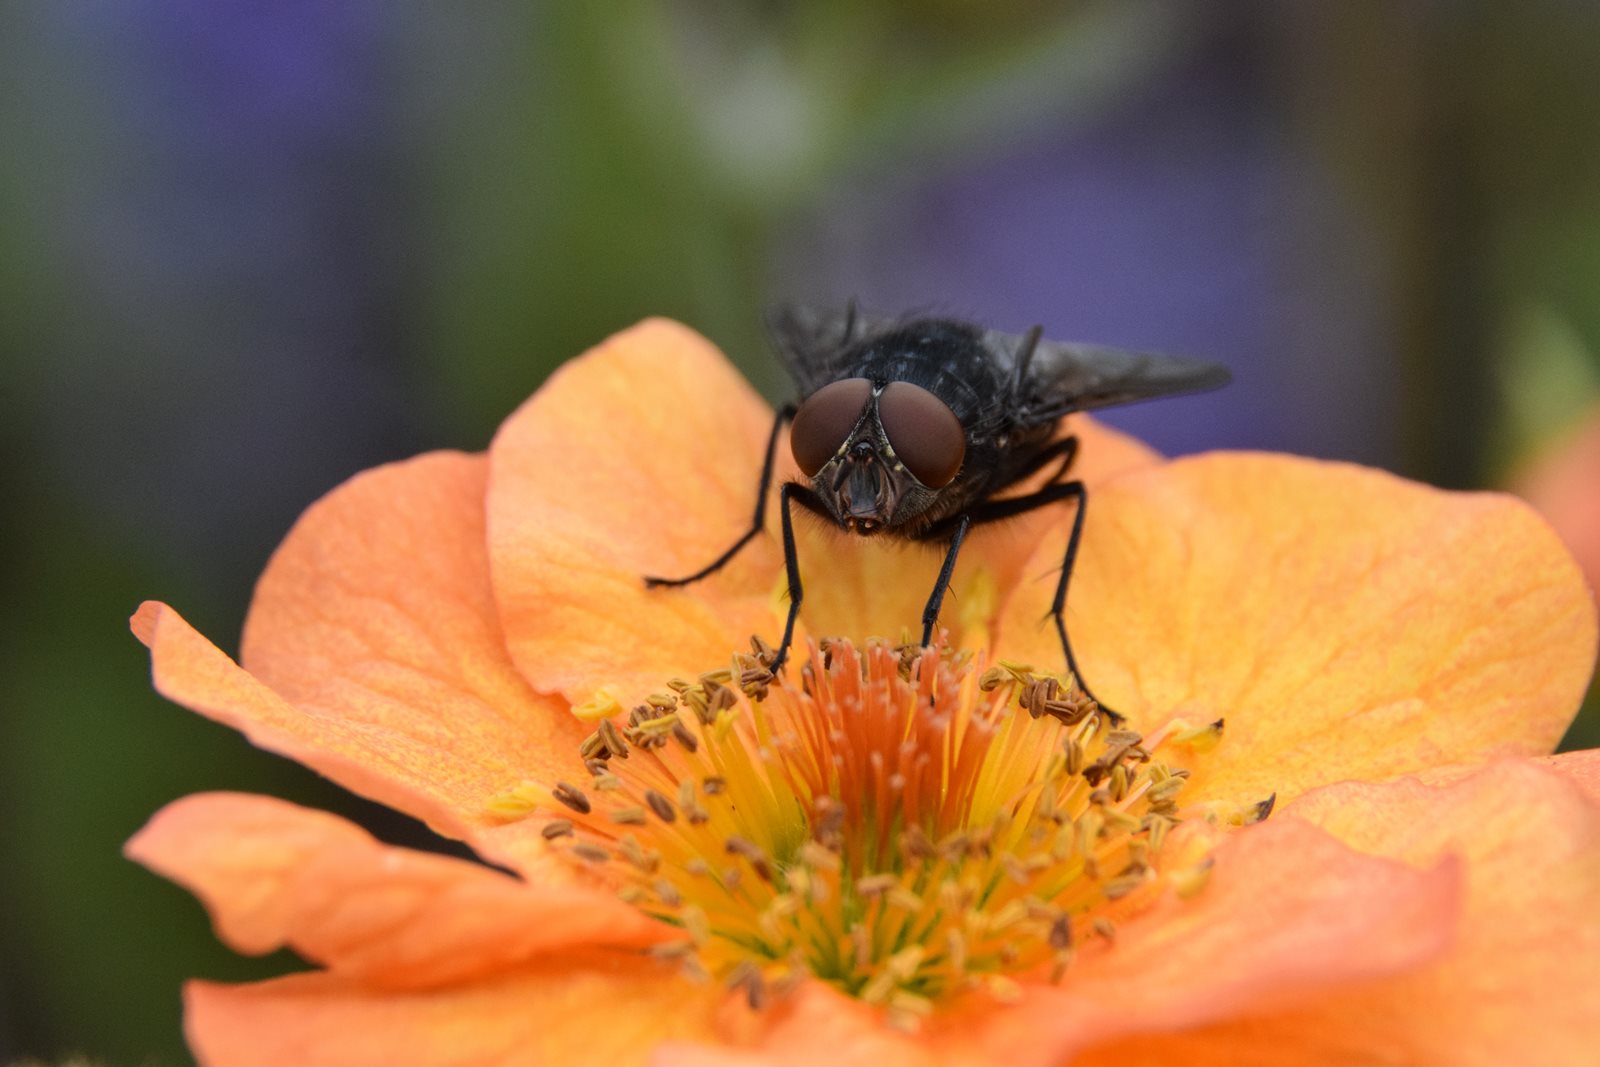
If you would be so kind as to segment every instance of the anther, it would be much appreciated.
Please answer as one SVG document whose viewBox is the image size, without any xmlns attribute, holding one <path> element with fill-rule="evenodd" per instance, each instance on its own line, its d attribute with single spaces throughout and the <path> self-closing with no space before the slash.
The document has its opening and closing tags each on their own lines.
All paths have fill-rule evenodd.
<svg viewBox="0 0 1600 1067">
<path fill-rule="evenodd" d="M 576 788 L 565 782 L 558 782 L 556 788 L 552 791 L 552 795 L 557 801 L 580 814 L 588 815 L 593 809 L 586 795 Z"/>
<path fill-rule="evenodd" d="M 669 799 L 653 789 L 645 791 L 645 801 L 652 812 L 665 823 L 673 823 L 676 819 L 676 813 Z"/>
</svg>

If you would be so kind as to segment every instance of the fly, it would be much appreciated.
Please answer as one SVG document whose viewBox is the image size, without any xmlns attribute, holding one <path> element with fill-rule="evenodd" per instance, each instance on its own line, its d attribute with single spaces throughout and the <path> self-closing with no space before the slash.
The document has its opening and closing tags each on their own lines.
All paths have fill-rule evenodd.
<svg viewBox="0 0 1600 1067">
<path fill-rule="evenodd" d="M 1212 362 L 1042 339 L 1039 326 L 1020 336 L 948 318 L 879 318 L 859 315 L 853 303 L 840 314 L 785 304 L 767 317 L 772 338 L 797 388 L 799 399 L 778 409 L 767 441 L 751 526 L 734 544 L 698 572 L 681 578 L 645 577 L 647 587 L 682 586 L 701 580 L 723 567 L 762 529 L 779 436 L 788 423 L 793 457 L 808 481 L 789 481 L 780 488 L 781 524 L 789 602 L 784 632 L 770 668 L 775 674 L 786 661 L 803 596 L 791 511 L 796 504 L 855 535 L 893 537 L 945 546 L 943 562 L 922 614 L 922 645 L 928 646 L 962 545 L 971 528 L 1071 500 L 1076 506 L 1050 611 L 1069 669 L 1084 694 L 1094 698 L 1075 660 L 1064 619 L 1065 603 L 1086 514 L 1088 494 L 1082 481 L 1067 479 L 1079 446 L 1075 436 L 1058 437 L 1058 424 L 1069 413 L 1218 388 L 1231 380 L 1227 369 Z M 1043 488 L 1018 496 L 1004 492 L 1053 464 L 1055 468 Z"/>
</svg>

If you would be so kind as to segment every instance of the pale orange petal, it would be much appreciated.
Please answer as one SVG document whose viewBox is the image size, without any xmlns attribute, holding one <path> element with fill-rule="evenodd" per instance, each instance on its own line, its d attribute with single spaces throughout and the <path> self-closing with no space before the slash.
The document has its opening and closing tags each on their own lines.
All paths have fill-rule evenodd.
<svg viewBox="0 0 1600 1067">
<path fill-rule="evenodd" d="M 667 679 L 721 667 L 754 633 L 776 636 L 772 593 L 782 554 L 760 536 L 723 571 L 689 590 L 646 590 L 642 575 L 680 576 L 701 568 L 749 527 L 771 412 L 713 346 L 689 329 L 665 320 L 648 320 L 565 365 L 502 426 L 491 447 L 492 472 L 488 506 L 494 585 L 513 658 L 532 685 L 580 703 L 607 685 L 632 698 L 661 688 Z"/>
<path fill-rule="evenodd" d="M 1223 745 L 1197 764 L 1188 797 L 1286 798 L 1332 780 L 1397 776 L 1440 764 L 1479 762 L 1494 755 L 1547 753 L 1561 735 L 1587 683 L 1595 652 L 1595 607 L 1574 564 L 1550 530 L 1523 504 L 1503 495 L 1448 493 L 1352 465 L 1257 454 L 1210 454 L 1117 477 L 1093 495 L 1067 621 L 1090 686 L 1145 729 L 1174 716 L 1227 720 Z M 1044 619 L 1058 558 L 1036 554 L 1029 573 L 1045 575 L 1007 605 L 999 646 L 1008 656 L 1056 666 L 1061 654 Z"/>
<path fill-rule="evenodd" d="M 643 1065 L 653 1047 L 667 1040 L 709 1037 L 717 986 L 693 985 L 664 966 L 644 957 L 594 951 L 521 968 L 477 983 L 414 991 L 376 990 L 348 978 L 327 974 L 303 974 L 243 987 L 194 982 L 185 989 L 187 1038 L 199 1062 L 218 1067 L 363 1067 L 547 1067 L 558 1064 Z"/>
<path fill-rule="evenodd" d="M 802 513 L 797 520 L 798 548 L 806 597 L 802 616 L 810 633 L 822 636 L 844 636 L 858 641 L 872 636 L 919 639 L 922 613 L 947 550 L 944 544 L 915 544 L 882 536 L 870 538 L 851 535 Z M 1072 506 L 1056 504 L 1002 523 L 975 528 L 965 543 L 941 613 L 941 625 L 958 648 L 990 647 L 999 606 L 1012 589 L 1032 573 L 1028 568 L 1036 548 L 1056 554 L 1058 566 L 1072 518 Z M 1158 454 L 1135 439 L 1081 414 L 1066 421 L 1064 430 L 1079 437 L 1080 448 L 1072 469 L 1073 476 L 1093 486 L 1112 476 L 1161 462 Z M 1045 483 L 1053 471 L 1049 469 L 1006 495 L 1021 496 Z"/>
<path fill-rule="evenodd" d="M 1385 785 L 1343 784 L 1310 793 L 1289 810 L 1320 822 L 1352 843 L 1424 863 L 1444 854 L 1460 857 L 1467 875 L 1467 895 L 1457 943 L 1439 962 L 1413 972 L 1341 990 L 1293 1010 L 1161 1040 L 1117 1043 L 1100 1051 L 1087 1062 L 1110 1065 L 1336 1064 L 1377 1062 L 1498 1066 L 1506 1064 L 1583 1064 L 1593 1062 L 1600 992 L 1600 806 L 1562 775 L 1532 762 L 1507 761 L 1443 788 L 1406 780 Z"/>
<path fill-rule="evenodd" d="M 733 1045 L 670 1043 L 650 1059 L 651 1067 L 891 1067 L 934 1067 L 952 1062 L 924 1040 L 886 1028 L 882 1011 L 817 981 L 807 981 L 787 999 L 772 1006 L 753 1021 L 760 1036 L 753 1042 L 747 1037 Z"/>
<path fill-rule="evenodd" d="M 488 810 L 491 799 L 530 779 L 548 782 L 578 767 L 574 750 L 583 732 L 557 699 L 535 695 L 506 656 L 488 584 L 483 513 L 485 457 L 438 453 L 360 474 L 308 509 L 279 549 L 261 580 L 245 634 L 244 654 L 254 673 L 243 671 L 165 605 L 146 604 L 134 619 L 134 630 L 151 648 L 156 687 L 168 698 L 245 732 L 257 745 L 294 758 L 355 791 L 420 818 L 441 832 L 465 839 L 494 824 Z M 540 862 L 537 853 L 493 857 L 524 866 Z"/>
<path fill-rule="evenodd" d="M 1541 761 L 1564 775 L 1581 789 L 1592 800 L 1600 804 L 1600 748 L 1558 754 Z"/>
<path fill-rule="evenodd" d="M 1316 828 L 1293 819 L 1275 819 L 1237 834 L 1218 852 L 1211 883 L 1188 903 L 1170 899 L 1161 908 L 1120 928 L 1114 948 L 1097 954 L 1090 947 L 1058 986 L 1028 985 L 1019 1004 L 994 1008 L 974 1004 L 941 1024 L 929 1037 L 955 1063 L 1003 1062 L 1013 1067 L 1059 1063 L 1086 1046 L 1120 1036 L 1154 1034 L 1294 1002 L 1375 976 L 1407 972 L 1437 958 L 1451 942 L 1461 888 L 1459 866 L 1447 861 L 1425 871 L 1354 852 Z"/>
<path fill-rule="evenodd" d="M 210 912 L 219 937 L 239 951 L 259 955 L 286 946 L 340 974 L 383 987 L 425 987 L 467 980 L 521 963 L 541 954 L 580 945 L 644 946 L 669 938 L 673 932 L 607 893 L 570 887 L 531 886 L 490 868 L 447 857 L 382 845 L 356 826 L 334 816 L 263 796 L 216 793 L 191 796 L 167 805 L 124 849 L 129 857 L 196 893 Z"/>
</svg>

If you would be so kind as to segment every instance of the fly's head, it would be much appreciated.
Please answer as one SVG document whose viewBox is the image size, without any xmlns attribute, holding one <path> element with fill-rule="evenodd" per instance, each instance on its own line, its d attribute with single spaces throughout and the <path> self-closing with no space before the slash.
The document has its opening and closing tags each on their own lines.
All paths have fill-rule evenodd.
<svg viewBox="0 0 1600 1067">
<path fill-rule="evenodd" d="M 966 448 L 966 431 L 949 406 L 928 390 L 906 381 L 878 382 L 859 377 L 836 380 L 814 391 L 797 409 L 791 429 L 791 447 L 797 463 L 839 524 L 854 533 L 868 535 L 905 525 L 927 511 L 960 471 Z"/>
</svg>

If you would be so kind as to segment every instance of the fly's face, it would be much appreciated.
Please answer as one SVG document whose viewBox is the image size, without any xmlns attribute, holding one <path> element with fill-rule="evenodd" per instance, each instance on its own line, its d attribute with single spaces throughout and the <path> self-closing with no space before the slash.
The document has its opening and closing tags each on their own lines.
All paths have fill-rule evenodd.
<svg viewBox="0 0 1600 1067">
<path fill-rule="evenodd" d="M 869 534 L 903 525 L 925 512 L 960 470 L 966 451 L 966 432 L 952 409 L 930 391 L 906 381 L 879 382 L 856 376 L 835 381 L 816 389 L 796 410 L 791 429 L 791 447 L 797 463 L 838 523 L 855 533 Z"/>
</svg>

